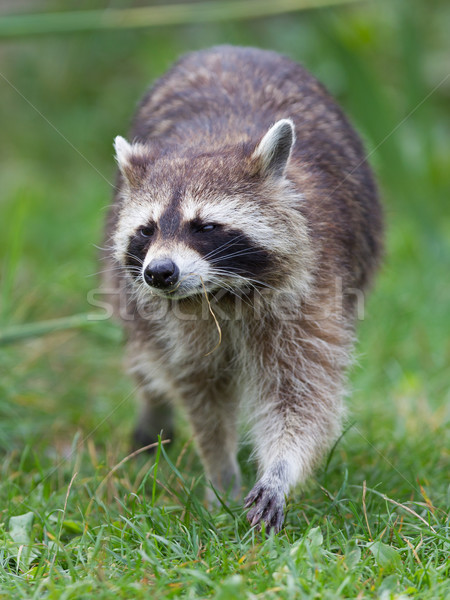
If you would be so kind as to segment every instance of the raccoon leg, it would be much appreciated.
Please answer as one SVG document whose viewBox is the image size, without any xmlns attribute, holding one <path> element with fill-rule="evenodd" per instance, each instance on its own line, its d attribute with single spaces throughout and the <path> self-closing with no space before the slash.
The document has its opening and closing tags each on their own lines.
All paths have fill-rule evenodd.
<svg viewBox="0 0 450 600">
<path fill-rule="evenodd" d="M 158 435 L 161 435 L 162 439 L 173 439 L 173 420 L 172 409 L 169 403 L 165 397 L 161 395 L 153 393 L 142 387 L 139 392 L 140 409 L 136 425 L 133 434 L 133 448 L 138 449 L 158 441 Z"/>
<path fill-rule="evenodd" d="M 278 397 L 266 400 L 266 405 L 257 407 L 253 432 L 255 443 L 255 451 L 258 458 L 261 476 L 245 500 L 245 508 L 250 508 L 247 517 L 252 526 L 265 523 L 268 530 L 279 531 L 284 520 L 285 497 L 294 485 L 305 480 L 332 444 L 339 433 L 341 425 L 341 395 L 332 383 L 332 379 L 328 379 L 330 394 L 324 394 L 324 380 L 319 394 L 312 381 L 295 386 L 292 381 Z M 301 393 L 295 394 L 295 387 L 303 389 Z M 319 370 L 315 364 L 315 373 Z"/>
<path fill-rule="evenodd" d="M 138 416 L 132 436 L 132 446 L 134 450 L 147 446 L 158 441 L 158 435 L 162 435 L 162 439 L 173 439 L 173 422 L 171 401 L 174 395 L 174 391 L 170 384 L 170 378 L 161 365 L 161 360 L 151 352 L 149 348 L 138 340 L 128 343 L 126 350 L 127 356 L 126 362 L 128 371 L 136 383 L 139 408 Z"/>
<path fill-rule="evenodd" d="M 218 389 L 206 389 L 192 401 L 193 395 L 183 394 L 185 406 L 196 441 L 198 450 L 208 479 L 217 490 L 223 493 L 230 493 L 231 497 L 235 499 L 241 496 L 241 477 L 237 459 L 237 404 L 227 396 L 220 394 Z M 208 503 L 213 504 L 218 501 L 213 490 L 209 487 L 206 493 Z"/>
</svg>

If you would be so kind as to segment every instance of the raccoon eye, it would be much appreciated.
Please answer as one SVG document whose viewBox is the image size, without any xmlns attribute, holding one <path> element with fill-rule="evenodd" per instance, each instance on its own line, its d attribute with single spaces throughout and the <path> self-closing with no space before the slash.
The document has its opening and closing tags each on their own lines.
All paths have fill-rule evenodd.
<svg viewBox="0 0 450 600">
<path fill-rule="evenodd" d="M 152 227 L 141 227 L 138 232 L 142 237 L 147 238 L 152 236 L 154 232 L 154 228 Z"/>
<path fill-rule="evenodd" d="M 213 230 L 217 227 L 216 224 L 205 224 L 197 229 L 198 232 L 209 232 Z"/>
</svg>

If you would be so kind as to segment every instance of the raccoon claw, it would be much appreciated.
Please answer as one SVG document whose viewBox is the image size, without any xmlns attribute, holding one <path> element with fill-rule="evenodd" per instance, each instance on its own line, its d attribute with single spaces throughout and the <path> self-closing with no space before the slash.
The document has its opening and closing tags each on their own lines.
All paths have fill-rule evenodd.
<svg viewBox="0 0 450 600">
<path fill-rule="evenodd" d="M 247 514 L 247 518 L 252 527 L 256 526 L 258 530 L 261 530 L 261 523 L 264 522 L 269 533 L 272 529 L 277 534 L 280 530 L 284 521 L 284 513 L 285 501 L 284 494 L 274 487 L 261 482 L 258 482 L 245 499 L 244 508 L 248 508 L 252 507 Z"/>
</svg>

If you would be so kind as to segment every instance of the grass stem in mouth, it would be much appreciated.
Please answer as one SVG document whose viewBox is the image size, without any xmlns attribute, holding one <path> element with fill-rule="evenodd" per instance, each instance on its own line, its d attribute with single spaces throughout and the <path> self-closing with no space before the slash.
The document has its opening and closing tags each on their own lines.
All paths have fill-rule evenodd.
<svg viewBox="0 0 450 600">
<path fill-rule="evenodd" d="M 208 356 L 214 352 L 220 345 L 222 341 L 222 331 L 216 316 L 213 310 L 212 309 L 208 296 L 206 288 L 202 277 L 200 276 L 201 281 L 208 306 L 208 308 L 214 320 L 219 334 L 219 338 L 217 343 L 212 350 L 205 354 L 204 357 Z"/>
</svg>

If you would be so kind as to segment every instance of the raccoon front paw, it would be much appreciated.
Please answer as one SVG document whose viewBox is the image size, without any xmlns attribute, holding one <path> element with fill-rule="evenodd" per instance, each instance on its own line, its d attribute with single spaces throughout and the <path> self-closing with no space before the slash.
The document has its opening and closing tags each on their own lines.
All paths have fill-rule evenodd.
<svg viewBox="0 0 450 600">
<path fill-rule="evenodd" d="M 279 533 L 284 521 L 285 496 L 277 487 L 260 480 L 253 488 L 245 499 L 244 508 L 248 508 L 252 507 L 247 514 L 247 518 L 251 525 L 261 529 L 261 522 L 265 523 L 267 532 L 272 530 L 276 533 Z"/>
</svg>

